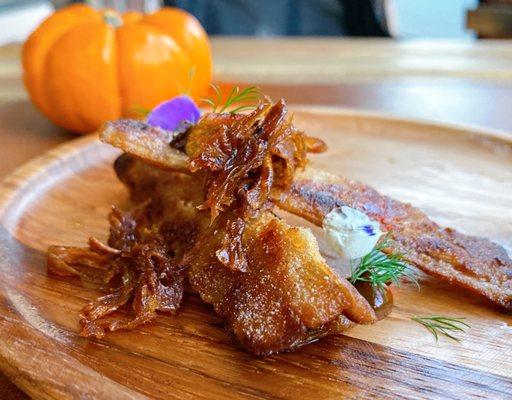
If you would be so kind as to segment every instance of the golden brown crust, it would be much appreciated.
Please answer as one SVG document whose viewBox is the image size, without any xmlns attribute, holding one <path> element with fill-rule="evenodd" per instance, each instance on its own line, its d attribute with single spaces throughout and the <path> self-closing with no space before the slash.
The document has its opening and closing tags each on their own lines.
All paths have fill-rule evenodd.
<svg viewBox="0 0 512 400">
<path fill-rule="evenodd" d="M 121 180 L 126 183 L 133 198 L 141 200 L 150 196 L 152 204 L 158 204 L 161 211 L 158 217 L 170 225 L 178 220 L 191 218 L 202 228 L 194 248 L 188 253 L 192 256 L 183 262 L 189 265 L 187 275 L 191 287 L 224 318 L 227 326 L 244 346 L 256 354 L 263 355 L 291 349 L 323 336 L 339 333 L 356 323 L 372 323 L 376 321 L 375 313 L 368 303 L 350 283 L 334 274 L 320 255 L 316 241 L 308 229 L 291 227 L 268 212 L 250 220 L 243 236 L 244 248 L 248 249 L 247 257 L 250 267 L 247 272 L 231 271 L 219 261 L 216 252 L 225 236 L 223 219 L 230 216 L 223 214 L 209 227 L 209 213 L 195 209 L 202 200 L 200 183 L 193 185 L 193 178 L 160 170 L 123 154 L 116 163 L 116 171 Z M 181 203 L 187 204 L 187 212 L 176 205 Z M 193 240 L 188 235 L 185 240 Z"/>
<path fill-rule="evenodd" d="M 326 334 L 324 327 L 335 321 L 341 321 L 347 309 L 363 308 L 364 312 L 352 315 L 352 321 L 363 323 L 376 322 L 376 316 L 366 300 L 356 290 L 352 297 L 346 295 L 350 290 L 350 283 L 336 276 L 320 255 L 316 241 L 309 229 L 291 227 L 268 212 L 248 224 L 244 237 L 249 267 L 246 272 L 230 271 L 219 262 L 212 251 L 216 246 L 215 237 L 223 237 L 223 232 L 214 227 L 206 234 L 210 239 L 205 242 L 199 240 L 195 249 L 191 251 L 193 258 L 188 273 L 190 285 L 205 301 L 213 305 L 216 312 L 224 318 L 228 327 L 251 352 L 262 355 L 287 350 L 309 342 L 313 333 L 315 337 Z M 330 325 L 329 334 L 341 332 Z M 342 327 L 348 327 L 345 322 Z"/>
</svg>

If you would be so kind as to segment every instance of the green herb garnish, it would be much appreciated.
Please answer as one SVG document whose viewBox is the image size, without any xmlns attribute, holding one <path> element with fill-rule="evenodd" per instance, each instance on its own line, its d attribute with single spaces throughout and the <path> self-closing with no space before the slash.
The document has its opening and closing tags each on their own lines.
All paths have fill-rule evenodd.
<svg viewBox="0 0 512 400">
<path fill-rule="evenodd" d="M 357 282 L 368 282 L 382 289 L 386 284 L 391 283 L 400 284 L 399 279 L 404 276 L 419 287 L 416 276 L 409 266 L 402 261 L 402 256 L 396 253 L 384 254 L 381 250 L 389 246 L 385 243 L 382 243 L 365 256 L 361 258 L 359 265 L 352 270 L 350 281 L 353 284 Z"/>
<path fill-rule="evenodd" d="M 258 104 L 262 97 L 262 95 L 258 87 L 252 86 L 242 90 L 237 86 L 233 87 L 224 103 L 222 105 L 222 93 L 218 85 L 210 85 L 216 94 L 210 98 L 204 99 L 202 101 L 211 106 L 213 113 L 219 113 L 228 112 L 232 114 L 245 110 L 254 108 Z"/>
<path fill-rule="evenodd" d="M 453 340 L 460 342 L 460 340 L 449 333 L 450 332 L 460 331 L 461 332 L 465 332 L 464 327 L 471 327 L 467 323 L 463 321 L 466 318 L 458 318 L 438 316 L 422 317 L 415 316 L 410 319 L 419 323 L 427 328 L 434 336 L 437 342 L 440 334 L 444 335 Z"/>
</svg>

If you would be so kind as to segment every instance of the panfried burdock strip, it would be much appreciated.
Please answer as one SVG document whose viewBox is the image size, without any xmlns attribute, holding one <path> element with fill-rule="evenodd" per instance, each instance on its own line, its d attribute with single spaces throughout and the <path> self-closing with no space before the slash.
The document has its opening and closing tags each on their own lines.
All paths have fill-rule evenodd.
<svg viewBox="0 0 512 400">
<path fill-rule="evenodd" d="M 367 302 L 347 280 L 338 277 L 321 258 L 315 238 L 309 230 L 289 226 L 269 212 L 264 212 L 257 218 L 250 219 L 243 235 L 243 244 L 250 267 L 246 272 L 232 271 L 219 261 L 216 252 L 225 237 L 226 226 L 222 220 L 231 217 L 225 212 L 209 225 L 209 212 L 196 209 L 203 200 L 201 181 L 194 183 L 191 177 L 182 178 L 183 184 L 173 178 L 174 173 L 163 171 L 125 154 L 115 162 L 116 173 L 129 189 L 134 201 L 149 201 L 158 211 L 152 224 L 167 226 L 182 224 L 185 220 L 200 228 L 196 237 L 191 233 L 173 239 L 195 244 L 183 262 L 187 267 L 187 277 L 192 288 L 206 302 L 211 304 L 240 342 L 253 353 L 263 355 L 291 349 L 321 337 L 342 332 L 355 323 L 371 323 L 376 321 L 375 313 Z"/>
<path fill-rule="evenodd" d="M 308 168 L 304 174 L 296 179 L 290 190 L 273 190 L 273 200 L 280 207 L 305 218 L 320 226 L 324 216 L 334 207 L 345 204 L 357 208 L 383 224 L 383 228 L 393 233 L 395 242 L 393 250 L 398 251 L 407 256 L 407 260 L 427 273 L 486 297 L 494 303 L 506 309 L 512 309 L 512 262 L 502 247 L 485 239 L 463 235 L 449 228 L 442 228 L 430 220 L 418 209 L 380 194 L 368 186 Z M 236 119 L 225 114 L 216 126 L 209 118 L 207 124 L 202 121 L 192 129 L 205 134 L 219 128 L 219 124 L 229 124 Z M 123 140 L 130 141 L 131 133 L 126 131 L 128 125 L 123 122 L 114 122 L 110 126 Z M 156 163 L 150 152 L 141 157 L 140 151 L 134 153 L 143 159 L 162 168 L 171 169 L 177 160 Z M 114 145 L 108 135 L 102 134 L 103 140 Z M 139 130 L 139 124 L 130 126 L 130 130 Z M 153 137 L 146 137 L 147 141 L 152 141 Z M 143 132 L 139 132 L 141 138 L 145 137 Z"/>
<path fill-rule="evenodd" d="M 308 169 L 297 176 L 289 191 L 274 192 L 273 200 L 277 206 L 302 217 L 317 225 L 321 226 L 323 219 L 333 208 L 345 205 L 358 209 L 381 223 L 383 230 L 390 232 L 392 242 L 390 248 L 402 254 L 405 261 L 436 277 L 484 296 L 499 306 L 509 310 L 512 310 L 512 262 L 504 248 L 486 239 L 464 235 L 450 228 L 443 228 L 431 220 L 422 212 L 409 204 L 403 203 L 383 195 L 366 185 L 319 171 Z"/>
<path fill-rule="evenodd" d="M 188 156 L 170 145 L 179 140 L 180 135 L 157 128 L 140 121 L 126 119 L 113 122 L 108 122 L 104 124 L 101 130 L 101 136 L 102 140 L 132 155 L 162 168 L 166 168 L 173 171 L 184 172 L 189 172 Z"/>
</svg>

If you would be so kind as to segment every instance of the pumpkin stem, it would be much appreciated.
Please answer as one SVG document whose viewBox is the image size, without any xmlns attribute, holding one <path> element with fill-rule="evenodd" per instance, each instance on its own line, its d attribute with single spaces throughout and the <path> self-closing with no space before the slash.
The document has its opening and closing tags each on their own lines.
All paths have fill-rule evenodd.
<svg viewBox="0 0 512 400">
<path fill-rule="evenodd" d="M 103 18 L 105 22 L 106 23 L 114 27 L 118 27 L 122 25 L 123 21 L 121 15 L 114 10 L 109 9 L 105 9 L 103 13 Z"/>
</svg>

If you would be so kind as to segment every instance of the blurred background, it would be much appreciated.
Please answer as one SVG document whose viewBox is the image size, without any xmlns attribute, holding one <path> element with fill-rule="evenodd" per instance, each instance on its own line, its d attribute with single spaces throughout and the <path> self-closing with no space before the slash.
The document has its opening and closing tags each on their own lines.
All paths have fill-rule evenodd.
<svg viewBox="0 0 512 400">
<path fill-rule="evenodd" d="M 428 38 L 444 38 L 472 40 L 478 38 L 506 38 L 512 36 L 512 0 L 165 0 L 163 4 L 185 9 L 197 17 L 210 35 L 263 36 L 331 36 L 388 37 L 399 39 Z M 73 2 L 62 0 L 0 0 L 0 44 L 16 41 L 23 41 L 34 28 L 55 9 Z M 92 0 L 90 4 L 112 6 L 118 9 L 129 7 L 150 11 L 160 4 L 159 0 L 140 1 Z"/>
</svg>

